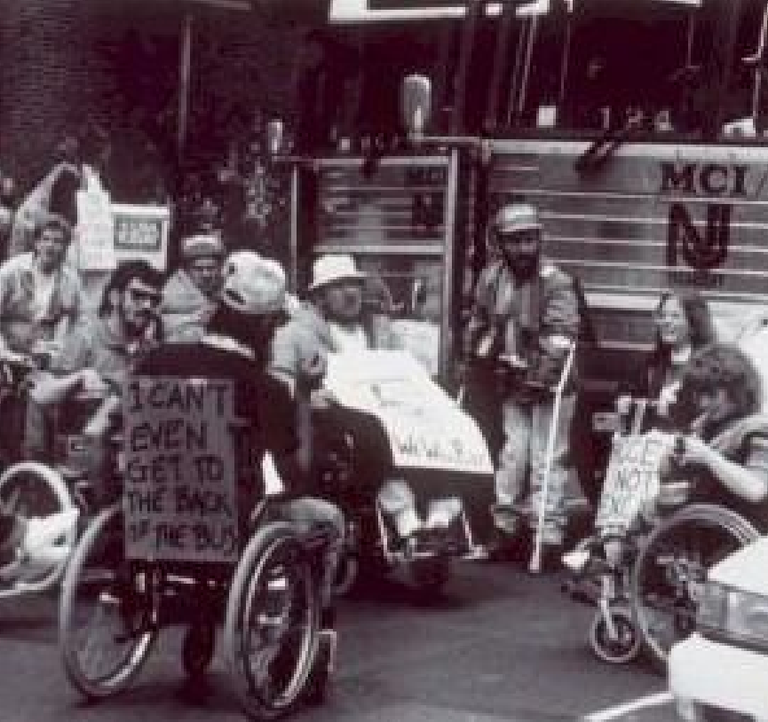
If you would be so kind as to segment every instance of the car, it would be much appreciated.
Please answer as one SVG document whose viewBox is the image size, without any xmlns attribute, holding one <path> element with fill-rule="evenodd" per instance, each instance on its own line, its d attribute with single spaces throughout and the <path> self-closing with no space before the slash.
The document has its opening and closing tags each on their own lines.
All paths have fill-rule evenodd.
<svg viewBox="0 0 768 722">
<path fill-rule="evenodd" d="M 737 720 L 768 722 L 768 537 L 762 537 L 725 558 L 711 568 L 701 588 L 695 631 L 691 636 L 673 646 L 668 659 L 668 678 L 670 690 L 675 697 L 678 714 L 687 722 L 723 722 Z"/>
</svg>

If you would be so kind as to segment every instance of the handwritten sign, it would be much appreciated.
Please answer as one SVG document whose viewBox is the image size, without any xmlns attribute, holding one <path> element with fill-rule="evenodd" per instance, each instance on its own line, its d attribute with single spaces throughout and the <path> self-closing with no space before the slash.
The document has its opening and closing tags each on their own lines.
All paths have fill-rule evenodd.
<svg viewBox="0 0 768 722">
<path fill-rule="evenodd" d="M 614 526 L 625 528 L 637 517 L 644 502 L 653 499 L 659 492 L 659 468 L 661 461 L 669 451 L 673 443 L 673 437 L 658 431 L 652 431 L 644 434 L 617 436 L 614 441 L 595 523 L 598 529 Z"/>
<path fill-rule="evenodd" d="M 183 379 L 168 377 L 133 377 L 126 382 L 124 390 L 125 436 L 125 466 L 123 500 L 126 554 L 129 558 L 167 560 L 233 562 L 238 558 L 238 525 L 235 474 L 235 453 L 231 434 L 234 421 L 233 386 L 232 381 Z"/>
<path fill-rule="evenodd" d="M 332 391 L 342 405 L 368 412 L 380 420 L 388 438 L 395 466 L 402 467 L 449 470 L 480 474 L 492 474 L 493 467 L 486 443 L 474 420 L 462 411 L 455 401 L 433 382 L 424 368 L 406 351 L 371 350 L 329 355 L 325 386 Z"/>
<path fill-rule="evenodd" d="M 170 220 L 170 213 L 168 208 L 160 206 L 149 206 L 118 204 L 112 204 L 111 208 L 114 220 L 114 253 L 117 260 L 145 259 L 160 270 L 165 270 L 167 262 L 168 239 Z"/>
</svg>

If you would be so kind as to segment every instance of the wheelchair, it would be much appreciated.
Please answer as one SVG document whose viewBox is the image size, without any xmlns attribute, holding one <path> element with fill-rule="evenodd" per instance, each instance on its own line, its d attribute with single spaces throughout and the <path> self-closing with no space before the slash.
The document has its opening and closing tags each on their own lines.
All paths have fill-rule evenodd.
<svg viewBox="0 0 768 722">
<path fill-rule="evenodd" d="M 74 507 L 78 507 L 81 529 L 94 507 L 93 490 L 81 458 L 88 453 L 82 437 L 83 417 L 81 410 L 90 408 L 101 399 L 90 395 L 81 395 L 67 405 L 68 418 L 66 424 L 62 418 L 54 426 L 54 452 L 51 464 L 22 460 L 21 448 L 24 431 L 24 411 L 26 404 L 30 373 L 36 367 L 30 362 L 4 362 L 0 366 L 0 402 L 5 410 L 4 419 L 7 423 L 4 441 L 3 457 L 7 465 L 0 475 L 0 504 L 5 512 L 27 518 L 48 516 Z M 25 568 L 12 582 L 0 584 L 0 599 L 10 597 L 41 592 L 53 587 L 60 581 L 68 556 L 65 552 L 74 548 L 79 529 L 73 526 L 56 544 L 62 548 L 61 561 L 36 568 Z"/>
<path fill-rule="evenodd" d="M 72 555 L 63 580 L 59 620 L 60 650 L 66 674 L 73 686 L 89 700 L 105 699 L 128 688 L 146 661 L 163 627 L 175 624 L 187 624 L 182 647 L 182 667 L 191 680 L 201 679 L 209 666 L 215 653 L 217 622 L 223 618 L 224 655 L 232 686 L 243 712 L 255 720 L 271 720 L 286 713 L 302 700 L 322 698 L 322 690 L 308 684 L 324 685 L 328 678 L 313 667 L 317 656 L 320 620 L 319 578 L 322 554 L 329 539 L 322 529 L 303 532 L 284 522 L 264 520 L 269 502 L 263 500 L 254 515 L 256 532 L 248 539 L 236 564 L 127 559 L 124 546 L 125 525 L 120 504 L 103 509 L 89 525 Z"/>
<path fill-rule="evenodd" d="M 632 661 L 644 650 L 657 672 L 665 672 L 668 653 L 674 643 L 686 637 L 694 630 L 697 607 L 709 568 L 732 552 L 757 538 L 760 534 L 753 524 L 739 513 L 711 502 L 692 502 L 696 495 L 696 479 L 678 478 L 640 489 L 622 518 L 603 525 L 599 506 L 596 521 L 597 532 L 573 551 L 585 559 L 573 581 L 566 585 L 566 591 L 575 593 L 581 580 L 590 579 L 597 585 L 597 610 L 589 631 L 589 643 L 597 658 L 612 664 L 622 664 Z M 610 506 L 609 489 L 606 485 L 599 504 Z M 637 417 L 632 430 L 640 430 Z"/>
<path fill-rule="evenodd" d="M 484 541 L 474 528 L 490 528 L 491 517 L 488 511 L 493 503 L 493 479 L 450 471 L 414 468 L 399 469 L 387 464 L 360 472 L 360 457 L 388 459 L 389 453 L 383 433 L 372 416 L 365 422 L 368 440 L 364 450 L 356 442 L 356 435 L 348 431 L 349 421 L 335 414 L 315 427 L 316 473 L 321 496 L 336 504 L 343 511 L 347 526 L 344 550 L 334 585 L 335 595 L 343 596 L 361 587 L 363 582 L 377 580 L 389 575 L 398 575 L 423 599 L 432 599 L 439 596 L 452 577 L 455 561 L 482 558 L 485 552 Z M 440 523 L 430 528 L 424 527 L 407 539 L 398 534 L 393 512 L 384 502 L 384 491 L 394 485 L 392 480 L 409 499 L 420 518 L 440 518 Z M 363 420 L 358 414 L 350 418 L 360 422 L 358 432 Z M 373 436 L 379 441 L 370 443 Z"/>
<path fill-rule="evenodd" d="M 63 578 L 59 610 L 59 648 L 65 672 L 72 686 L 90 701 L 107 698 L 127 689 L 143 667 L 162 629 L 176 624 L 185 627 L 181 653 L 182 668 L 193 683 L 202 680 L 214 658 L 218 626 L 223 626 L 223 654 L 232 688 L 243 712 L 255 720 L 270 720 L 285 714 L 300 703 L 314 704 L 322 701 L 329 671 L 320 642 L 322 574 L 333 531 L 317 524 L 302 525 L 281 521 L 272 501 L 265 493 L 246 503 L 234 484 L 225 514 L 232 523 L 226 528 L 193 527 L 192 516 L 179 517 L 185 526 L 189 543 L 161 547 L 155 544 L 156 529 L 179 516 L 178 498 L 157 516 L 153 504 L 144 501 L 138 516 L 128 491 L 135 481 L 130 466 L 137 450 L 131 448 L 134 429 L 123 417 L 111 441 L 106 489 L 112 501 L 93 518 L 74 549 Z M 218 430 L 226 439 L 234 422 L 224 419 Z M 237 449 L 226 444 L 227 452 L 239 459 Z M 197 508 L 200 521 L 211 511 Z M 136 544 L 137 539 L 151 539 L 150 544 Z M 175 481 L 187 483 L 183 473 Z M 248 464 L 255 463 L 248 449 Z"/>
</svg>

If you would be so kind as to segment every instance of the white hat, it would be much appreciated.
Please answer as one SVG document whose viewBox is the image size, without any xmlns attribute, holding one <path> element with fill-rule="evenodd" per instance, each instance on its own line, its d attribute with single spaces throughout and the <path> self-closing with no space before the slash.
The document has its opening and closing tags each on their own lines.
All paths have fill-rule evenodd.
<svg viewBox="0 0 768 722">
<path fill-rule="evenodd" d="M 242 313 L 252 315 L 262 315 L 284 311 L 286 306 L 286 276 L 280 264 L 273 260 L 264 258 L 251 251 L 237 251 L 230 254 L 224 263 L 221 299 L 224 304 Z"/>
<path fill-rule="evenodd" d="M 366 275 L 358 270 L 352 256 L 348 254 L 327 254 L 317 258 L 313 264 L 311 281 L 308 287 L 308 291 L 312 291 L 322 286 L 343 280 L 364 280 Z"/>
<path fill-rule="evenodd" d="M 219 258 L 224 256 L 224 248 L 221 238 L 215 234 L 196 234 L 182 239 L 180 251 L 181 257 L 186 261 L 191 261 L 200 258 Z"/>
<path fill-rule="evenodd" d="M 533 205 L 526 203 L 512 203 L 501 207 L 496 214 L 494 221 L 494 226 L 497 231 L 509 233 L 541 228 L 537 210 Z"/>
</svg>

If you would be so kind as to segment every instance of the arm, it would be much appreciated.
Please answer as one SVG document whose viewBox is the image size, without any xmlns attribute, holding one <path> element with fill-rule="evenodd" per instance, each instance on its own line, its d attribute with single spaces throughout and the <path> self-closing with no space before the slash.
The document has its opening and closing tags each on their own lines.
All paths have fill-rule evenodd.
<svg viewBox="0 0 768 722">
<path fill-rule="evenodd" d="M 577 295 L 572 280 L 567 276 L 556 269 L 552 269 L 551 276 L 547 282 L 547 292 L 541 320 L 541 331 L 543 339 L 561 337 L 571 342 L 578 337 L 580 318 Z"/>
<path fill-rule="evenodd" d="M 493 278 L 496 274 L 493 266 L 487 266 L 481 273 L 476 283 L 470 317 L 464 332 L 462 346 L 464 359 L 468 359 L 475 355 L 479 338 L 489 329 L 491 316 L 490 309 L 490 298 Z"/>
<path fill-rule="evenodd" d="M 749 446 L 746 462 L 742 464 L 728 458 L 719 451 L 697 437 L 691 436 L 685 438 L 683 452 L 676 457 L 681 464 L 699 464 L 707 469 L 715 479 L 733 494 L 752 503 L 758 503 L 768 499 L 768 439 L 758 436 L 753 437 L 747 442 Z"/>
</svg>

